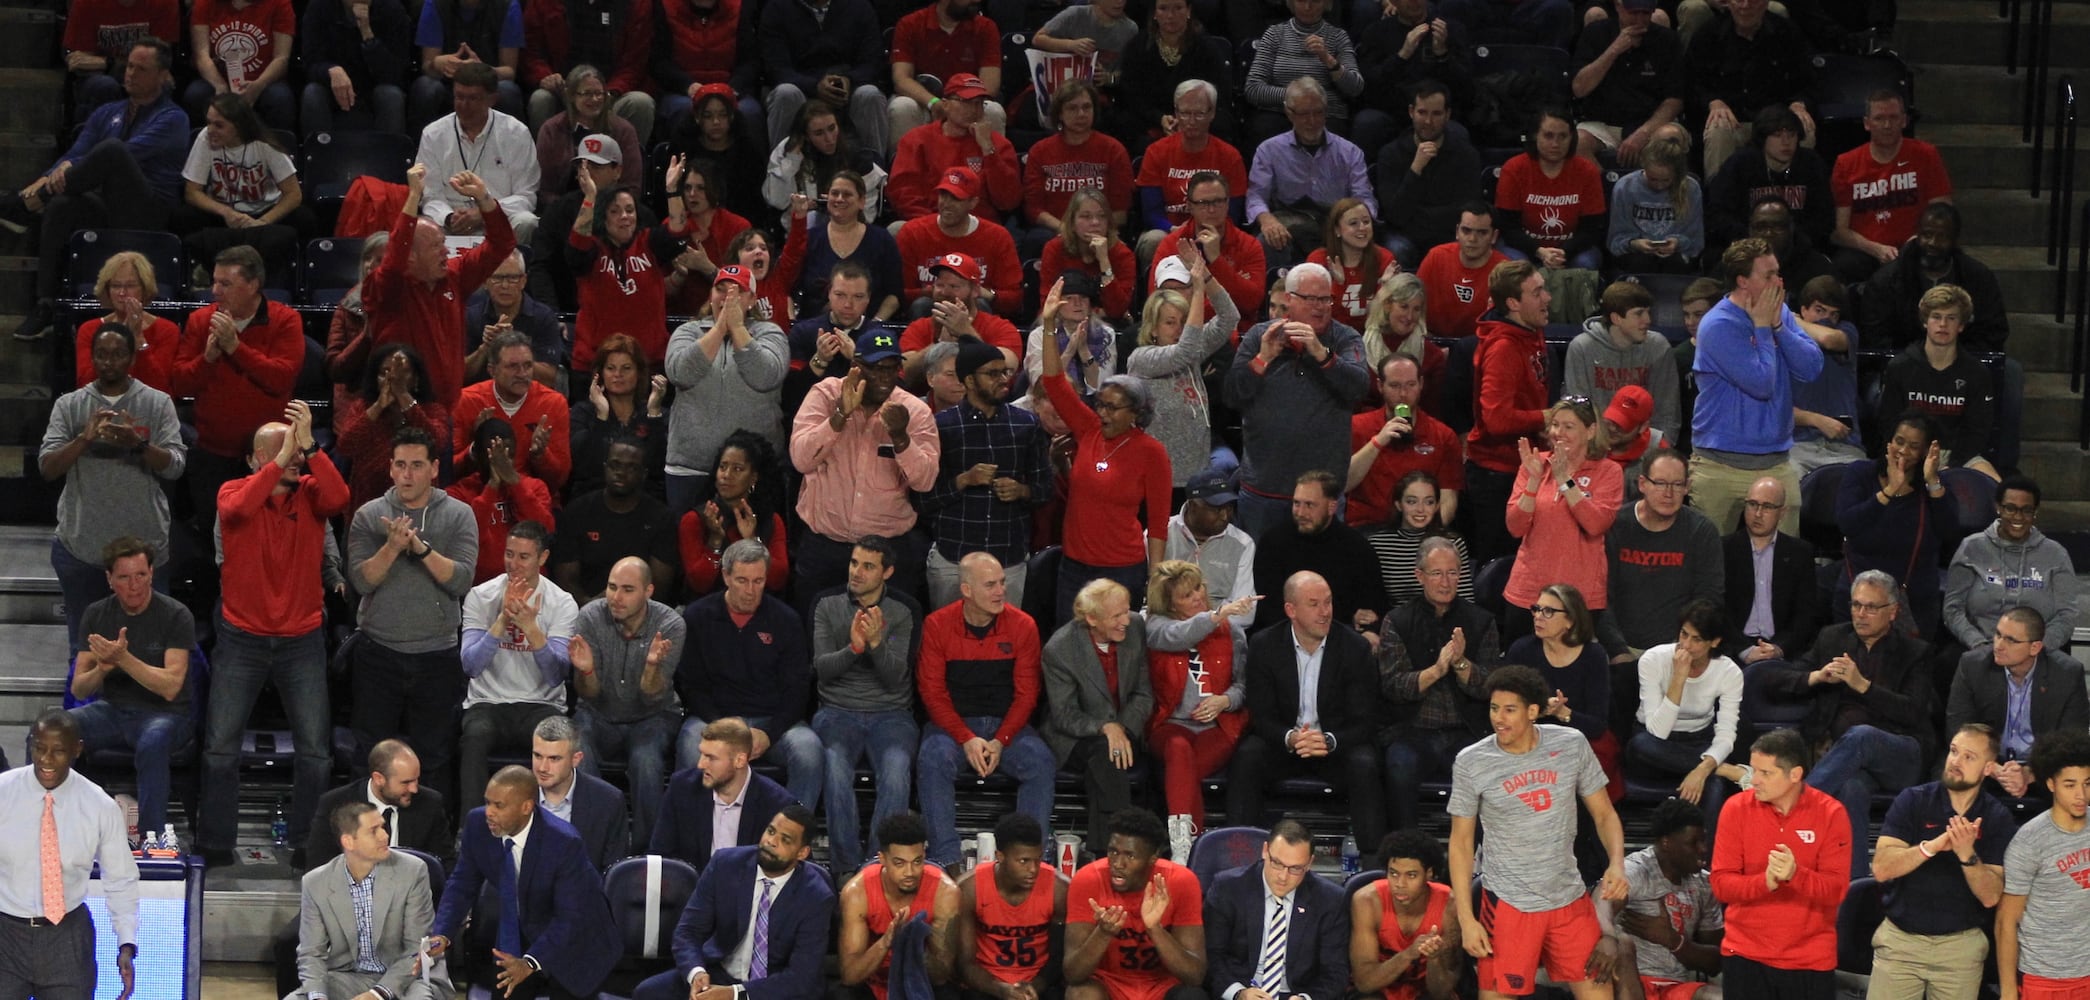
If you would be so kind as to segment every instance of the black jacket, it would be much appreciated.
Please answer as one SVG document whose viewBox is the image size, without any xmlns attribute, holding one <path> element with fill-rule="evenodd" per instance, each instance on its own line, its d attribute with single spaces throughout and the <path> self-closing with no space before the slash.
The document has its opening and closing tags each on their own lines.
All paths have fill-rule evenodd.
<svg viewBox="0 0 2090 1000">
<path fill-rule="evenodd" d="M 337 64 L 346 70 L 360 102 L 368 99 L 374 85 L 402 86 L 406 81 L 413 27 L 399 0 L 372 0 L 369 10 L 373 39 L 364 41 L 344 4 L 320 2 L 306 5 L 299 31 L 306 82 L 330 87 L 330 70 Z"/>
<path fill-rule="evenodd" d="M 1767 692 L 1778 699 L 1810 703 L 1810 712 L 1801 729 L 1816 747 L 1829 742 L 1846 686 L 1838 684 L 1809 685 L 1810 672 L 1846 653 L 1861 662 L 1871 659 L 1879 664 L 1872 684 L 1859 699 L 1867 715 L 1863 722 L 1888 732 L 1917 739 L 1928 762 L 1938 743 L 1929 708 L 1934 689 L 1930 674 L 1928 645 L 1892 628 L 1868 651 L 1847 621 L 1824 628 L 1811 648 L 1765 680 Z"/>
<path fill-rule="evenodd" d="M 1411 239 L 1421 252 L 1454 239 L 1461 208 L 1481 196 L 1481 156 L 1462 125 L 1450 121 L 1439 144 L 1439 152 L 1419 176 L 1411 168 L 1419 141 L 1412 128 L 1377 151 L 1374 185 L 1385 224 Z"/>
<path fill-rule="evenodd" d="M 1317 693 L 1319 728 L 1335 737 L 1337 753 L 1374 741 L 1374 729 L 1383 715 L 1383 701 L 1379 698 L 1377 670 L 1369 643 L 1357 632 L 1339 621 L 1334 624 L 1324 644 Z M 1246 663 L 1248 700 L 1252 731 L 1275 748 L 1283 748 L 1285 733 L 1294 728 L 1299 712 L 1299 682 L 1292 627 L 1282 620 L 1278 626 L 1264 629 L 1250 639 Z"/>
<path fill-rule="evenodd" d="M 1924 338 L 1924 323 L 1917 306 L 1923 294 L 1939 284 L 1954 284 L 1965 290 L 1972 299 L 1974 312 L 1961 333 L 1963 349 L 1986 352 L 2002 352 L 2009 333 L 2005 301 L 1996 274 L 1986 265 L 1957 248 L 1950 252 L 1950 266 L 1936 282 L 1925 275 L 1918 240 L 1912 239 L 1901 248 L 1898 258 L 1881 266 L 1865 286 L 1860 320 L 1861 340 L 1864 347 L 1898 349 Z"/>
<path fill-rule="evenodd" d="M 455 859 L 456 843 L 441 793 L 424 786 L 415 795 L 410 805 L 401 808 L 397 818 L 398 834 L 391 846 L 417 850 L 436 856 L 448 865 Z M 308 871 L 343 853 L 331 822 L 331 813 L 339 806 L 367 798 L 368 776 L 327 791 L 319 800 L 306 845 Z"/>
<path fill-rule="evenodd" d="M 1811 647 L 1828 616 L 1824 614 L 1811 544 L 1801 538 L 1781 533 L 1773 541 L 1771 597 L 1774 634 L 1767 638 L 1790 658 Z M 1751 544 L 1746 530 L 1736 530 L 1723 539 L 1726 609 L 1731 633 L 1722 652 L 1736 658 L 1758 638 L 1742 634 L 1754 601 L 1756 582 Z"/>
<path fill-rule="evenodd" d="M 1802 32 L 1787 19 L 1767 12 L 1753 40 L 1738 35 L 1732 17 L 1723 13 L 1696 32 L 1686 52 L 1685 66 L 1691 85 L 1686 99 L 1690 118 L 1703 124 L 1711 102 L 1718 99 L 1728 105 L 1739 122 L 1747 123 L 1763 108 L 1803 100 L 1814 75 L 1812 47 Z"/>
</svg>

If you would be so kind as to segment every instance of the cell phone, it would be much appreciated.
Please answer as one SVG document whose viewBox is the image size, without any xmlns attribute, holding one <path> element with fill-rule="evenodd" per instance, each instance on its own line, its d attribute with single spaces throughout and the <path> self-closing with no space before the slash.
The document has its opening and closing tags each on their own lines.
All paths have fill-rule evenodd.
<svg viewBox="0 0 2090 1000">
<path fill-rule="evenodd" d="M 1397 404 L 1394 409 L 1393 413 L 1396 419 L 1412 419 L 1412 408 L 1407 404 Z"/>
</svg>

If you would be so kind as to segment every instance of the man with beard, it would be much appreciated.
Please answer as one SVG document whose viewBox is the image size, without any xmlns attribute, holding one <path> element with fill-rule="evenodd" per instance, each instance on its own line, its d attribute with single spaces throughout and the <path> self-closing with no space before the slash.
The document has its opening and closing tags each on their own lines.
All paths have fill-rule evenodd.
<svg viewBox="0 0 2090 1000">
<path fill-rule="evenodd" d="M 633 843 L 648 844 L 660 807 L 670 751 L 681 720 L 681 704 L 672 684 L 673 671 L 680 662 L 686 635 L 686 621 L 671 607 L 653 599 L 655 575 L 647 559 L 629 555 L 612 566 L 603 595 L 580 608 L 568 650 L 577 701 L 573 719 L 581 744 L 581 764 L 589 775 L 599 775 L 602 758 L 626 763 L 634 810 Z"/>
<path fill-rule="evenodd" d="M 1961 214 L 1952 203 L 1933 203 L 1922 212 L 1914 238 L 1901 246 L 1899 254 L 1873 274 L 1865 289 L 1860 337 L 1866 347 L 1899 349 L 1922 338 L 1925 318 L 1917 307 L 1925 292 L 1947 284 L 1963 288 L 1972 299 L 1972 314 L 1967 317 L 1961 343 L 1967 349 L 1977 351 L 2002 351 L 2009 332 L 2005 301 L 1997 277 L 1988 266 L 1968 255 L 1960 246 Z"/>
<path fill-rule="evenodd" d="M 863 855 L 854 788 L 857 764 L 864 760 L 872 770 L 876 795 L 872 825 L 906 810 L 919 731 L 913 713 L 913 658 L 921 612 L 911 597 L 889 588 L 897 552 L 888 539 L 869 535 L 856 541 L 850 559 L 848 582 L 840 592 L 830 591 L 815 606 L 812 637 L 813 667 L 820 702 L 811 724 L 823 747 L 830 851 L 834 869 L 847 872 L 860 868 Z"/>
<path fill-rule="evenodd" d="M 919 816 L 905 811 L 881 822 L 875 832 L 879 847 L 878 861 L 853 876 L 840 891 L 840 937 L 837 946 L 841 994 L 861 996 L 866 990 L 878 1000 L 887 1000 L 896 947 L 921 949 L 909 962 L 916 970 L 925 967 L 930 983 L 946 983 L 954 963 L 951 925 L 958 912 L 959 889 L 941 868 L 927 862 L 928 828 Z M 926 940 L 918 932 L 902 935 L 905 925 L 918 920 L 928 923 Z"/>
<path fill-rule="evenodd" d="M 1376 553 L 1357 529 L 1340 520 L 1336 509 L 1341 497 L 1341 482 L 1331 473 L 1316 469 L 1299 475 L 1292 491 L 1289 520 L 1269 526 L 1258 539 L 1254 562 L 1255 593 L 1276 594 L 1296 572 L 1309 571 L 1325 579 L 1336 595 L 1335 612 L 1338 620 L 1375 636 L 1379 618 L 1387 608 Z M 1258 606 L 1256 627 L 1266 627 L 1282 619 L 1285 610 L 1276 602 L 1266 601 Z"/>
<path fill-rule="evenodd" d="M 1076 872 L 1066 893 L 1071 901 L 1063 967 L 1068 983 L 1066 1000 L 1204 1000 L 1207 966 L 1201 885 L 1191 869 L 1158 856 L 1167 836 L 1160 818 L 1136 806 L 1110 817 L 1110 835 L 1102 856 Z"/>
<path fill-rule="evenodd" d="M 634 1000 L 731 1000 L 738 996 L 818 997 L 836 897 L 826 874 L 819 866 L 806 864 L 814 813 L 794 802 L 770 814 L 757 845 L 727 848 L 705 868 L 676 925 L 673 941 L 675 968 L 647 979 L 634 993 Z"/>
<path fill-rule="evenodd" d="M 578 496 L 557 514 L 558 534 L 552 549 L 557 555 L 550 572 L 560 587 L 580 600 L 602 594 L 614 564 L 636 557 L 647 562 L 651 579 L 674 582 L 675 567 L 658 553 L 675 551 L 676 524 L 665 503 L 644 490 L 647 457 L 644 445 L 634 438 L 618 436 L 607 445 L 603 467 L 604 489 Z"/>
<path fill-rule="evenodd" d="M 1067 888 L 1052 865 L 1043 863 L 1044 845 L 1043 829 L 1030 817 L 1014 814 L 1004 816 L 994 827 L 995 856 L 958 879 L 959 902 L 954 953 L 961 964 L 958 984 L 965 992 L 994 1000 L 1034 1000 L 1045 993 L 1045 985 L 1060 979 L 1060 949 L 1067 908 Z"/>
<path fill-rule="evenodd" d="M 1406 109 L 1412 129 L 1378 149 L 1375 188 L 1386 226 L 1393 230 L 1387 244 L 1405 269 L 1413 270 L 1430 248 L 1454 239 L 1462 207 L 1480 194 L 1481 157 L 1463 125 L 1451 122 L 1447 85 L 1431 79 L 1415 84 Z M 1427 49 L 1431 38 L 1443 39 L 1435 29 L 1420 41 L 1411 30 L 1406 46 Z M 1373 71 L 1366 62 L 1368 79 Z"/>
<path fill-rule="evenodd" d="M 403 740 L 389 739 L 378 742 L 369 753 L 367 777 L 332 789 L 320 798 L 311 826 L 311 834 L 306 846 L 306 861 L 314 868 L 340 854 L 340 842 L 325 819 L 337 808 L 351 801 L 364 800 L 377 807 L 387 823 L 392 846 L 424 851 L 448 862 L 455 854 L 455 841 L 451 834 L 442 793 L 420 786 L 421 762 L 414 750 Z"/>
<path fill-rule="evenodd" d="M 763 832 L 764 818 L 794 803 L 788 792 L 772 779 L 752 772 L 753 735 L 745 720 L 724 717 L 704 727 L 696 764 L 677 773 L 671 781 L 648 846 L 650 853 L 682 859 L 702 871 L 716 853 L 755 841 Z"/>
<path fill-rule="evenodd" d="M 1010 602 L 1021 606 L 1033 511 L 1052 497 L 1050 437 L 1030 410 L 1002 402 L 1016 370 L 1005 354 L 986 344 L 968 340 L 955 345 L 954 376 L 964 390 L 964 399 L 935 415 L 941 447 L 936 487 L 920 496 L 920 509 L 929 520 L 931 542 L 927 565 L 930 605 L 939 608 L 958 599 L 958 563 L 968 553 L 985 550 L 1006 566 Z"/>
<path fill-rule="evenodd" d="M 2004 889 L 2003 861 L 2018 826 L 2008 806 L 1984 790 L 1984 780 L 1995 771 L 2001 746 L 1999 732 L 1979 723 L 1961 726 L 1951 738 L 1941 780 L 1903 789 L 1889 810 L 1873 855 L 1872 875 L 1884 885 L 1885 920 L 1874 937 L 1873 996 L 1894 997 L 1931 995 L 1942 999 L 1978 996 L 1989 942 L 1986 933 Z"/>
</svg>

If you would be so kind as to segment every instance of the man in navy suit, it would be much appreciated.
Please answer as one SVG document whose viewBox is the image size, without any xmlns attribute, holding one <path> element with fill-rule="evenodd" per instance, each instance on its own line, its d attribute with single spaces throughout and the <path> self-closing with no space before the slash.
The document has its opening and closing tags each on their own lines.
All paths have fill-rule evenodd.
<svg viewBox="0 0 2090 1000">
<path fill-rule="evenodd" d="M 720 851 L 704 870 L 677 923 L 672 945 L 676 969 L 648 978 L 636 990 L 633 1000 L 736 1000 L 737 993 L 749 1000 L 797 1000 L 823 994 L 822 966 L 837 898 L 827 874 L 817 866 L 806 863 L 813 812 L 793 801 L 771 815 L 756 846 L 737 846 Z"/>
<path fill-rule="evenodd" d="M 672 779 L 651 836 L 649 853 L 681 859 L 702 872 L 712 856 L 728 848 L 755 844 L 773 817 L 794 801 L 784 786 L 751 771 L 753 732 L 740 718 L 728 717 L 710 722 L 701 732 L 697 764 L 676 774 Z M 726 842 L 714 833 L 722 825 L 734 833 Z"/>
<path fill-rule="evenodd" d="M 593 996 L 621 955 L 621 949 L 600 932 L 613 920 L 600 875 L 587 858 L 584 842 L 569 824 L 537 809 L 538 788 L 529 769 L 508 765 L 495 774 L 485 789 L 485 806 L 471 811 L 465 820 L 457 863 L 446 884 L 430 941 L 430 954 L 444 955 L 484 887 L 492 886 L 499 903 L 496 909 L 494 988 L 512 996 L 573 1000 Z"/>
<path fill-rule="evenodd" d="M 568 716 L 556 715 L 541 720 L 533 730 L 532 751 L 532 771 L 538 787 L 538 809 L 565 821 L 581 835 L 591 864 L 600 872 L 630 854 L 630 826 L 623 792 L 607 782 L 578 768 L 584 755 L 575 723 Z"/>
<path fill-rule="evenodd" d="M 1204 903 L 1210 995 L 1225 1000 L 1285 1000 L 1302 995 L 1320 1000 L 1335 1000 L 1350 992 L 1348 905 L 1340 886 L 1311 872 L 1313 849 L 1311 834 L 1297 820 L 1281 819 L 1270 829 L 1260 861 L 1220 874 L 1206 893 Z"/>
</svg>

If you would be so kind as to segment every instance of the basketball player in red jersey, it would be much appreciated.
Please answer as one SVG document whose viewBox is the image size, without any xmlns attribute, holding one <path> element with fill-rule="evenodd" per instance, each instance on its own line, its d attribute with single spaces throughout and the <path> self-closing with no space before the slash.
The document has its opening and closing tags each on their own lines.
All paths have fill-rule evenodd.
<svg viewBox="0 0 2090 1000">
<path fill-rule="evenodd" d="M 924 958 L 932 984 L 949 983 L 953 962 L 952 921 L 958 911 L 958 888 L 941 869 L 926 862 L 928 831 L 920 816 L 905 811 L 882 820 L 875 831 L 880 858 L 850 878 L 841 891 L 840 937 L 838 947 L 841 986 L 859 994 L 866 985 L 876 1000 L 885 1000 L 895 932 L 905 920 L 926 912 L 931 926 Z"/>
<path fill-rule="evenodd" d="M 1080 868 L 1069 885 L 1065 967 L 1067 1000 L 1205 1000 L 1206 959 L 1201 887 L 1194 872 L 1157 855 L 1166 841 L 1166 828 L 1154 813 L 1136 806 L 1113 815 L 1105 857 Z"/>
<path fill-rule="evenodd" d="M 1066 909 L 1066 887 L 1053 866 L 1043 864 L 1044 833 L 1033 817 L 1011 813 L 995 825 L 995 859 L 958 878 L 959 907 L 956 925 L 956 955 L 960 964 L 961 995 L 968 1000 L 1040 1000 L 1050 982 L 1060 978 L 1059 945 L 1063 934 Z"/>
<path fill-rule="evenodd" d="M 1443 851 L 1433 838 L 1413 828 L 1390 832 L 1379 847 L 1386 860 L 1387 877 L 1359 888 L 1353 895 L 1350 952 L 1353 985 L 1360 993 L 1382 993 L 1386 1000 L 1448 1000 L 1452 997 L 1463 962 L 1457 946 L 1461 939 L 1449 886 L 1436 880 L 1444 865 Z"/>
</svg>

